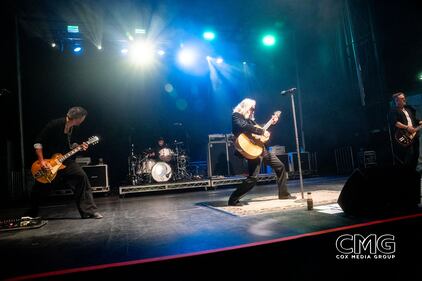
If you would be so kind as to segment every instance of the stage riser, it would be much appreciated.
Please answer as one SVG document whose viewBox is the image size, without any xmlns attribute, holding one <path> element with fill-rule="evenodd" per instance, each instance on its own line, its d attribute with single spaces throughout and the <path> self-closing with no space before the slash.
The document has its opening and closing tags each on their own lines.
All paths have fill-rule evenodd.
<svg viewBox="0 0 422 281">
<path fill-rule="evenodd" d="M 214 187 L 228 185 L 236 185 L 241 183 L 246 177 L 235 177 L 231 178 L 229 177 L 227 178 L 211 179 L 207 180 L 187 182 L 181 183 L 168 183 L 156 184 L 133 186 L 125 186 L 119 187 L 119 195 L 147 192 L 156 191 L 171 190 L 186 189 L 203 188 L 206 190 L 211 187 Z M 258 183 L 271 183 L 276 181 L 276 177 L 273 173 L 268 175 L 258 175 Z"/>
</svg>

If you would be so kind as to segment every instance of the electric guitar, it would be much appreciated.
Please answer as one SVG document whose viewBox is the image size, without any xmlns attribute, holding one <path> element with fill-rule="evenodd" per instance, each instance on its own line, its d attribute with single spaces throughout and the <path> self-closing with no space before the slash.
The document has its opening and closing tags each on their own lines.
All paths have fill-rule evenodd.
<svg viewBox="0 0 422 281">
<path fill-rule="evenodd" d="M 239 153 L 241 153 L 245 158 L 250 159 L 255 159 L 259 157 L 263 152 L 264 148 L 264 144 L 269 140 L 269 137 L 265 137 L 264 135 L 260 135 L 252 134 L 250 136 L 242 132 L 237 138 L 235 142 L 235 147 Z M 276 111 L 271 118 L 265 125 L 263 128 L 258 125 L 254 126 L 260 128 L 265 131 L 271 126 L 274 118 L 279 118 L 281 114 L 281 111 Z"/>
<path fill-rule="evenodd" d="M 82 145 L 79 145 L 64 155 L 59 153 L 55 154 L 49 159 L 44 160 L 51 165 L 51 169 L 47 170 L 43 169 L 39 160 L 36 161 L 32 164 L 31 171 L 32 174 L 35 179 L 36 180 L 41 183 L 51 183 L 56 176 L 58 171 L 64 169 L 66 166 L 62 164 L 66 159 L 72 156 L 83 149 Z M 99 142 L 99 138 L 96 136 L 92 136 L 85 142 L 89 145 L 93 145 Z"/>
<path fill-rule="evenodd" d="M 413 133 L 408 132 L 406 129 L 397 129 L 394 136 L 397 143 L 404 147 L 408 147 L 409 146 L 414 142 L 415 138 L 416 135 L 419 130 L 422 129 L 422 125 L 420 125 L 414 129 L 417 130 Z"/>
</svg>

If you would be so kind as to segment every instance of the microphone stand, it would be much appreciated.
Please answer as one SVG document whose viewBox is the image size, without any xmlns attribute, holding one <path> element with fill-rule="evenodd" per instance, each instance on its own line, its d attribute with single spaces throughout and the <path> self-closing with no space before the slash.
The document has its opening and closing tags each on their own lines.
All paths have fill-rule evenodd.
<svg viewBox="0 0 422 281">
<path fill-rule="evenodd" d="M 296 115 L 295 108 L 294 95 L 294 91 L 286 91 L 286 94 L 290 95 L 291 99 L 292 110 L 294 125 L 295 135 L 296 147 L 298 160 L 298 164 L 300 181 L 301 195 L 302 199 L 299 201 L 301 201 L 305 200 L 304 196 L 303 181 L 302 171 L 300 153 L 299 140 L 298 133 Z"/>
</svg>

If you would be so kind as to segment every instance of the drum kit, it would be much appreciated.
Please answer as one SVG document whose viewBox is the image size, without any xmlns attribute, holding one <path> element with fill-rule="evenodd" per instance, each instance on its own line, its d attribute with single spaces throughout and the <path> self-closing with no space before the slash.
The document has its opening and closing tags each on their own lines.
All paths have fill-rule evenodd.
<svg viewBox="0 0 422 281">
<path fill-rule="evenodd" d="M 192 174 L 187 171 L 188 162 L 189 158 L 183 148 L 183 142 L 179 142 L 175 141 L 171 147 L 165 147 L 158 151 L 158 159 L 154 158 L 154 153 L 150 148 L 138 155 L 134 153 L 134 146 L 132 143 L 130 156 L 128 157 L 129 177 L 132 185 L 159 183 L 171 181 L 188 180 L 192 178 Z"/>
</svg>

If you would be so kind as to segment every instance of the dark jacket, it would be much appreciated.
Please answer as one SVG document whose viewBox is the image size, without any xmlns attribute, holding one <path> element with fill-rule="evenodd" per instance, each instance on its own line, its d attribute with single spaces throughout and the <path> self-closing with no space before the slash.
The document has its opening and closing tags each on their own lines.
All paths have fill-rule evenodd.
<svg viewBox="0 0 422 281">
<path fill-rule="evenodd" d="M 403 111 L 397 108 L 393 108 L 390 112 L 389 117 L 390 125 L 394 132 L 396 128 L 395 125 L 396 122 L 399 122 L 405 125 L 408 125 L 406 116 L 405 115 Z M 406 111 L 408 112 L 409 116 L 412 121 L 414 127 L 418 127 L 420 120 L 416 118 L 416 110 L 413 108 L 409 106 L 405 106 Z"/>
<path fill-rule="evenodd" d="M 238 113 L 233 113 L 232 116 L 232 131 L 235 137 L 237 137 L 242 133 L 262 135 L 264 134 L 264 130 L 260 128 L 253 126 L 258 124 L 255 121 L 248 119 L 245 118 L 242 114 Z"/>
</svg>

